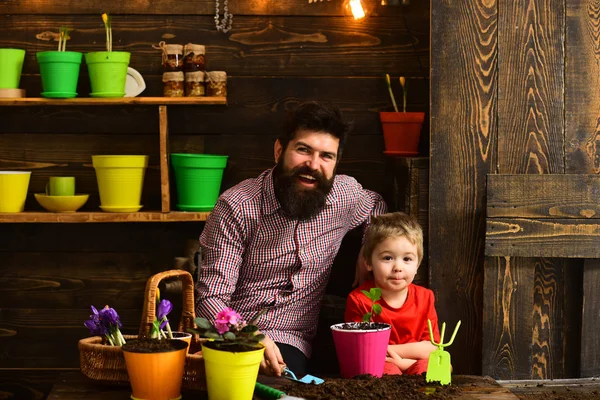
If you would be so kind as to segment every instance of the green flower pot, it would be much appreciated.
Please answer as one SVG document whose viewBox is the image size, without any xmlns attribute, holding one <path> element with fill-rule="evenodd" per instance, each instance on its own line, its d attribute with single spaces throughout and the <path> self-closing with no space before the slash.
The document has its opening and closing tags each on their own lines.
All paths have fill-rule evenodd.
<svg viewBox="0 0 600 400">
<path fill-rule="evenodd" d="M 21 75 L 25 54 L 25 50 L 21 49 L 0 48 L 0 89 L 15 89 L 19 88 Z"/>
<path fill-rule="evenodd" d="M 194 154 L 187 154 L 180 153 L 176 154 L 171 154 L 171 163 L 174 170 L 177 193 L 177 207 L 183 211 L 211 211 L 214 207 L 218 198 L 224 169 L 227 163 L 228 156 L 220 155 Z"/>
<path fill-rule="evenodd" d="M 119 97 L 124 97 L 127 72 L 130 59 L 130 53 L 117 51 L 109 52 L 93 52 L 85 54 L 85 58 L 88 69 L 92 91 L 90 97 L 102 97 L 106 98 Z"/>
<path fill-rule="evenodd" d="M 65 52 L 53 51 L 48 51 L 44 52 L 38 52 L 36 56 L 40 69 L 43 91 L 41 95 L 48 98 L 72 98 L 78 96 L 76 92 L 81 62 L 83 54 L 79 52 L 63 51 Z"/>
</svg>

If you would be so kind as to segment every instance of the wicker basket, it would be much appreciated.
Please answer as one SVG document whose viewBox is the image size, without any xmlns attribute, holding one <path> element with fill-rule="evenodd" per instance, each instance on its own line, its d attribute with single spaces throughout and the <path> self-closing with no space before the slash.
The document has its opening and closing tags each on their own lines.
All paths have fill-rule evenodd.
<svg viewBox="0 0 600 400">
<path fill-rule="evenodd" d="M 115 383 L 128 383 L 129 379 L 121 347 L 102 345 L 102 338 L 97 336 L 80 340 L 78 345 L 80 353 L 80 365 L 82 373 L 90 379 Z M 148 336 L 155 317 L 156 303 L 156 293 L 158 285 L 164 278 L 179 277 L 183 285 L 183 291 L 182 314 L 178 329 L 180 331 L 186 332 L 188 328 L 195 327 L 194 322 L 195 315 L 194 308 L 194 286 L 192 277 L 187 271 L 179 270 L 170 270 L 153 275 L 146 284 L 144 307 L 138 335 L 143 336 Z M 187 389 L 205 389 L 206 385 L 205 381 L 204 362 L 200 352 L 202 340 L 197 335 L 193 335 L 191 345 L 187 355 L 183 380 L 183 387 Z M 136 339 L 138 336 L 126 335 L 125 339 Z"/>
</svg>

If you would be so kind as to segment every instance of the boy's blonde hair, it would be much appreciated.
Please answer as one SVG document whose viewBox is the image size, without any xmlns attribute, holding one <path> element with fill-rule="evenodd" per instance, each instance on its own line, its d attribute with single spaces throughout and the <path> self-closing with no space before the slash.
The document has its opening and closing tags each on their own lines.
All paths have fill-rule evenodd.
<svg viewBox="0 0 600 400">
<path fill-rule="evenodd" d="M 372 218 L 366 233 L 363 250 L 363 256 L 368 264 L 371 265 L 373 252 L 376 246 L 385 240 L 391 237 L 406 237 L 410 243 L 416 246 L 417 250 L 418 263 L 420 264 L 423 258 L 423 233 L 422 228 L 415 218 L 402 212 L 394 212 L 380 215 Z"/>
</svg>

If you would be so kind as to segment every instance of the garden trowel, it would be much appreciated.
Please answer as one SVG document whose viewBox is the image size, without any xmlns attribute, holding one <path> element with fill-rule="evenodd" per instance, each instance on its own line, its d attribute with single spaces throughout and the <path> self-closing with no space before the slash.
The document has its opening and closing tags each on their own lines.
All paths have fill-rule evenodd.
<svg viewBox="0 0 600 400">
<path fill-rule="evenodd" d="M 301 378 L 302 379 L 297 379 L 296 375 L 289 369 L 287 367 L 283 369 L 283 377 L 298 382 L 308 384 L 314 384 L 318 385 L 323 383 L 325 381 L 322 379 L 308 374 Z"/>
<path fill-rule="evenodd" d="M 450 346 L 453 342 L 461 323 L 459 319 L 449 343 L 443 343 L 445 331 L 445 321 L 442 325 L 439 343 L 435 343 L 430 320 L 428 318 L 428 325 L 431 343 L 438 348 L 438 349 L 430 353 L 425 381 L 430 382 L 436 381 L 443 385 L 448 385 L 451 381 L 451 359 L 450 354 L 443 348 Z"/>
</svg>

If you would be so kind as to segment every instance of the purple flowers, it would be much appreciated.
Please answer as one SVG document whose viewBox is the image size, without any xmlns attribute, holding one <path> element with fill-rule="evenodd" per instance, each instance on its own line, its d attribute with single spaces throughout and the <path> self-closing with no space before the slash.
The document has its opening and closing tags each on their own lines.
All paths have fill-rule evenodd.
<svg viewBox="0 0 600 400">
<path fill-rule="evenodd" d="M 150 335 L 151 338 L 155 338 L 159 339 L 163 338 L 167 338 L 173 339 L 172 333 L 167 316 L 171 312 L 173 307 L 171 301 L 164 299 L 159 304 L 157 308 L 156 317 L 152 324 Z M 165 334 L 164 330 L 166 326 L 167 331 Z"/>
<path fill-rule="evenodd" d="M 90 319 L 85 321 L 84 324 L 90 331 L 91 335 L 103 336 L 111 345 L 120 346 L 124 344 L 125 340 L 120 331 L 122 325 L 118 313 L 107 305 L 99 311 L 93 306 L 91 306 L 91 312 Z"/>
</svg>

